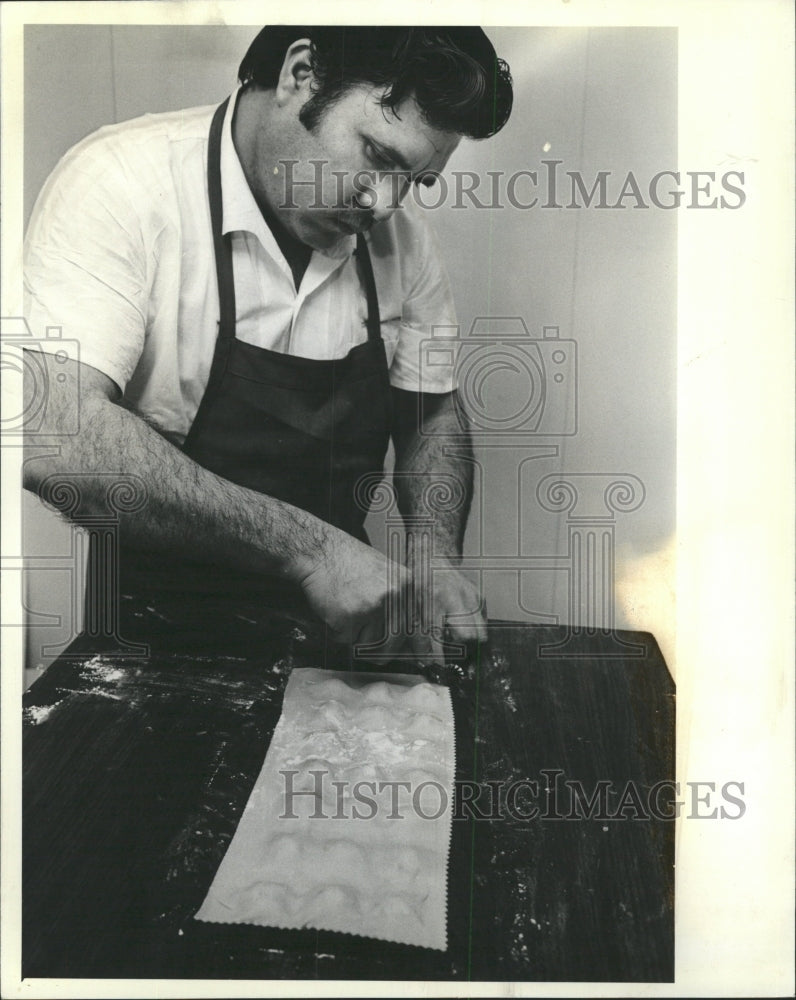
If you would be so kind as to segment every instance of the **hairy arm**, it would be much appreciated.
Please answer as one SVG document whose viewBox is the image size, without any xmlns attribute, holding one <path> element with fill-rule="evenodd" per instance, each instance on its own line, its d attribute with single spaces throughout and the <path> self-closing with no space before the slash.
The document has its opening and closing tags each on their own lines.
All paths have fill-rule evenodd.
<svg viewBox="0 0 796 1000">
<path fill-rule="evenodd" d="M 68 481 L 70 475 L 80 474 L 81 510 L 86 513 L 104 513 L 107 474 L 134 474 L 144 481 L 148 500 L 141 510 L 122 515 L 119 529 L 125 541 L 179 555 L 203 557 L 241 570 L 273 574 L 300 585 L 311 607 L 341 639 L 351 641 L 374 641 L 382 636 L 389 588 L 402 587 L 404 579 L 375 550 L 299 508 L 232 483 L 202 468 L 134 413 L 120 405 L 118 389 L 111 379 L 90 366 L 72 362 L 57 367 L 67 377 L 60 382 L 50 370 L 44 419 L 29 442 L 38 446 L 25 464 L 24 487 L 37 493 L 46 479 L 54 473 Z M 75 405 L 79 405 L 79 433 L 64 434 Z M 34 385 L 26 381 L 26 413 Z M 51 369 L 53 365 L 51 355 L 39 355 Z"/>
<path fill-rule="evenodd" d="M 425 603 L 425 618 L 438 630 L 447 625 L 453 637 L 465 641 L 486 638 L 485 608 L 476 589 L 457 568 L 461 558 L 464 533 L 472 499 L 473 472 L 472 451 L 469 437 L 460 425 L 455 409 L 455 393 L 421 394 L 393 388 L 393 438 L 396 452 L 395 481 L 400 510 L 407 528 L 407 566 L 416 579 L 422 575 L 417 548 L 417 531 L 411 526 L 414 518 L 430 520 L 434 565 L 429 586 L 419 586 L 418 598 Z"/>
</svg>

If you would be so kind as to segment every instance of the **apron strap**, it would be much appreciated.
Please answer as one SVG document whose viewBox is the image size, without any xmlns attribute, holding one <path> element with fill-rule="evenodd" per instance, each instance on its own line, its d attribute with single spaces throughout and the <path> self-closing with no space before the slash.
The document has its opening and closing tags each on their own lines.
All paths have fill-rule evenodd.
<svg viewBox="0 0 796 1000">
<path fill-rule="evenodd" d="M 381 340 L 379 306 L 369 249 L 362 233 L 358 233 L 357 238 L 356 256 L 361 265 L 363 282 L 365 290 L 367 303 L 367 322 L 368 340 L 372 342 Z"/>
<path fill-rule="evenodd" d="M 223 235 L 223 206 L 221 182 L 221 137 L 224 119 L 229 102 L 228 97 L 215 111 L 211 124 L 208 143 L 207 174 L 208 192 L 220 309 L 219 329 L 216 341 L 208 380 L 202 400 L 183 444 L 183 449 L 187 449 L 197 437 L 205 420 L 207 409 L 203 403 L 215 395 L 221 384 L 227 367 L 229 355 L 235 338 L 236 312 L 233 267 L 230 237 Z"/>
<path fill-rule="evenodd" d="M 236 305 L 230 235 L 223 235 L 223 203 L 221 181 L 221 137 L 225 115 L 229 102 L 229 97 L 216 109 L 212 122 L 209 136 L 207 172 L 209 201 L 219 297 L 220 314 L 218 339 L 211 367 L 207 389 L 214 389 L 221 378 L 226 367 L 229 346 L 235 338 L 236 320 Z"/>
<path fill-rule="evenodd" d="M 229 237 L 223 236 L 223 202 L 222 195 L 220 154 L 223 123 L 229 101 L 229 97 L 216 110 L 212 121 L 208 145 L 208 191 L 220 303 L 220 333 L 222 337 L 234 338 L 236 317 L 232 257 Z"/>
</svg>

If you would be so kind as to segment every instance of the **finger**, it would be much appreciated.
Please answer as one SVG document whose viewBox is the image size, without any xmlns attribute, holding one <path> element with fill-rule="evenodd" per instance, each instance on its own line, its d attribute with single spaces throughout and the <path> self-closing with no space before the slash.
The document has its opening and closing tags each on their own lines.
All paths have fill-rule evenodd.
<svg viewBox="0 0 796 1000">
<path fill-rule="evenodd" d="M 409 636 L 418 626 L 416 619 L 417 615 L 413 600 L 413 596 L 408 586 L 404 585 L 389 593 L 382 603 L 382 613 L 385 624 L 385 631 L 392 635 Z"/>
<path fill-rule="evenodd" d="M 375 662 L 388 660 L 403 654 L 412 652 L 410 645 L 409 638 L 405 632 L 387 632 L 384 619 L 379 615 L 364 623 L 360 629 L 354 644 L 354 649 L 359 657 Z"/>
<path fill-rule="evenodd" d="M 433 635 L 427 633 L 413 634 L 411 645 L 413 654 L 421 665 L 430 666 L 435 664 L 441 666 L 445 666 L 445 653 L 443 641 Z"/>
<path fill-rule="evenodd" d="M 405 646 L 407 633 L 404 617 L 405 600 L 401 592 L 396 593 L 388 590 L 383 596 L 378 604 L 367 613 L 361 616 L 357 642 L 363 644 L 379 644 L 386 649 L 397 649 Z"/>
<path fill-rule="evenodd" d="M 488 636 L 486 616 L 480 609 L 477 613 L 466 614 L 446 615 L 446 623 L 451 637 L 465 642 L 486 642 Z"/>
<path fill-rule="evenodd" d="M 445 664 L 445 656 L 444 645 L 442 641 L 432 636 L 430 639 L 431 654 L 433 663 L 437 663 L 443 667 Z"/>
<path fill-rule="evenodd" d="M 446 623 L 447 631 L 451 640 L 462 642 L 475 642 L 478 638 L 478 632 L 475 624 L 465 621 L 454 621 L 449 618 Z"/>
<path fill-rule="evenodd" d="M 355 642 L 357 633 L 352 622 L 347 622 L 343 625 L 336 626 L 326 622 L 326 631 L 327 639 L 336 644 L 351 646 Z"/>
<path fill-rule="evenodd" d="M 410 646 L 413 656 L 422 664 L 431 663 L 433 656 L 430 638 L 427 634 L 417 631 L 410 636 Z"/>
</svg>

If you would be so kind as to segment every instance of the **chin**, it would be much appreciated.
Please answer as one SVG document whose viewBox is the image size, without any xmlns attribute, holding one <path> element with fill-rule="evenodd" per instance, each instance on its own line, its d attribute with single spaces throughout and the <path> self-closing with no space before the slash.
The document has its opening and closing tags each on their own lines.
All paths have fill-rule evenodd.
<svg viewBox="0 0 796 1000">
<path fill-rule="evenodd" d="M 343 234 L 339 231 L 330 231 L 318 229 L 310 232 L 304 232 L 300 234 L 299 239 L 306 245 L 315 250 L 325 250 L 330 248 L 337 244 L 343 238 Z"/>
<path fill-rule="evenodd" d="M 324 250 L 333 246 L 338 242 L 340 238 L 339 236 L 335 237 L 330 235 L 331 236 L 317 236 L 307 237 L 303 242 L 313 250 Z"/>
</svg>

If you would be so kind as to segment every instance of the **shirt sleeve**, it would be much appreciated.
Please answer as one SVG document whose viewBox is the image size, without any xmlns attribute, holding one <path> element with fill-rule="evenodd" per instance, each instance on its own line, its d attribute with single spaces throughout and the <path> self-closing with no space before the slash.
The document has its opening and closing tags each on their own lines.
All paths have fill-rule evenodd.
<svg viewBox="0 0 796 1000">
<path fill-rule="evenodd" d="M 147 307 L 147 267 L 139 215 L 133 210 L 128 193 L 132 187 L 116 152 L 100 139 L 92 136 L 66 155 L 51 174 L 36 203 L 26 237 L 24 253 L 24 313 L 39 350 L 59 351 L 59 338 L 46 338 L 47 327 L 60 328 L 62 338 L 77 341 L 78 360 L 103 372 L 124 390 L 141 356 L 145 338 Z"/>
<path fill-rule="evenodd" d="M 404 268 L 404 296 L 396 350 L 390 370 L 390 382 L 394 387 L 416 392 L 447 393 L 456 388 L 455 346 L 458 342 L 458 329 L 452 293 L 437 241 L 421 210 L 412 204 L 410 195 L 404 210 L 395 213 L 399 242 L 407 256 Z"/>
</svg>

